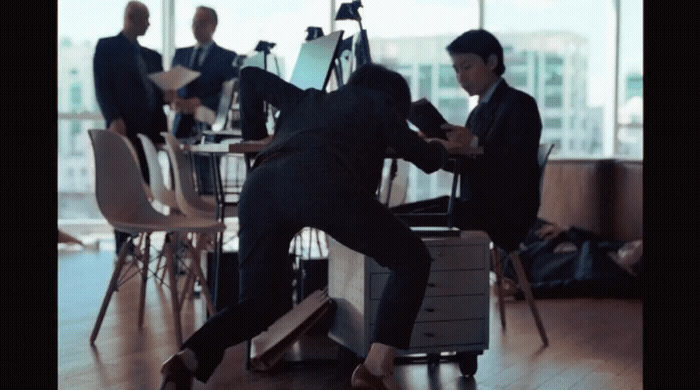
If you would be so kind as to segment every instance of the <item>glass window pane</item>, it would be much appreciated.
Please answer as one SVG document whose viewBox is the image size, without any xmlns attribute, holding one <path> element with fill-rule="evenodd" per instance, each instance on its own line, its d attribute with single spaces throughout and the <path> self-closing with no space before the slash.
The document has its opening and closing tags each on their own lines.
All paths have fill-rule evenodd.
<svg viewBox="0 0 700 390">
<path fill-rule="evenodd" d="M 542 140 L 546 141 L 545 134 L 559 146 L 552 153 L 561 156 L 603 156 L 605 152 L 612 153 L 613 111 L 614 59 L 609 53 L 614 53 L 614 31 L 615 14 L 612 0 L 594 0 L 583 2 L 576 0 L 485 0 L 484 28 L 494 33 L 504 47 L 505 79 L 515 87 L 529 93 L 537 100 L 544 126 Z M 607 138 L 600 132 L 590 131 L 591 127 L 603 129 Z M 597 147 L 580 148 L 585 139 L 587 144 Z M 590 129 L 585 129 L 581 123 L 587 123 Z M 606 149 L 599 147 L 606 143 Z"/>
<path fill-rule="evenodd" d="M 616 153 L 621 156 L 643 159 L 643 66 L 642 4 L 641 0 L 620 0 L 620 42 L 618 100 L 619 104 L 618 113 L 619 128 L 616 140 Z"/>
</svg>

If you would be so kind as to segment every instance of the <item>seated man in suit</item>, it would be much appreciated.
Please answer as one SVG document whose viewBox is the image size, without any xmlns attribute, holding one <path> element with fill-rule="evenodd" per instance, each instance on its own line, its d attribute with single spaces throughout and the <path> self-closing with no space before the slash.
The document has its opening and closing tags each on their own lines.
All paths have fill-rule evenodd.
<svg viewBox="0 0 700 390">
<path fill-rule="evenodd" d="M 478 95 L 479 103 L 469 116 L 465 126 L 443 124 L 444 128 L 462 143 L 483 147 L 483 155 L 464 159 L 460 171 L 460 195 L 455 204 L 455 225 L 462 230 L 485 230 L 498 247 L 508 250 L 516 249 L 535 221 L 539 207 L 539 172 L 537 157 L 542 125 L 536 101 L 530 95 L 510 87 L 502 77 L 505 70 L 502 47 L 496 37 L 484 30 L 471 30 L 462 34 L 447 46 L 459 84 L 470 96 Z M 443 197 L 399 206 L 392 209 L 398 213 L 447 212 L 448 197 Z M 445 219 L 437 219 L 416 223 L 407 218 L 411 224 L 444 225 Z"/>
<path fill-rule="evenodd" d="M 209 7 L 199 6 L 196 10 L 192 23 L 192 31 L 197 42 L 195 46 L 177 49 L 171 65 L 181 65 L 200 72 L 200 76 L 178 91 L 172 105 L 177 113 L 174 120 L 173 127 L 174 135 L 184 142 L 191 142 L 198 141 L 201 136 L 196 128 L 211 128 L 207 123 L 196 121 L 195 116 L 198 107 L 203 106 L 216 112 L 220 101 L 223 83 L 237 76 L 237 69 L 232 65 L 237 53 L 218 46 L 212 39 L 218 22 L 218 18 L 215 10 Z M 201 192 L 210 194 L 214 192 L 209 157 L 196 155 L 194 158 L 198 176 L 203 187 Z"/>
<path fill-rule="evenodd" d="M 137 37 L 145 34 L 149 24 L 149 10 L 142 2 L 130 1 L 125 8 L 123 29 L 117 36 L 100 39 L 96 46 L 93 63 L 94 81 L 97 100 L 108 129 L 127 137 L 135 147 L 144 179 L 148 184 L 149 178 L 145 156 L 137 134 L 145 134 L 155 143 L 163 143 L 160 133 L 167 130 L 167 120 L 162 106 L 173 99 L 173 93 L 164 96 L 159 87 L 148 78 L 147 74 L 163 70 L 161 54 L 138 44 Z M 115 231 L 117 254 L 128 235 Z"/>
</svg>

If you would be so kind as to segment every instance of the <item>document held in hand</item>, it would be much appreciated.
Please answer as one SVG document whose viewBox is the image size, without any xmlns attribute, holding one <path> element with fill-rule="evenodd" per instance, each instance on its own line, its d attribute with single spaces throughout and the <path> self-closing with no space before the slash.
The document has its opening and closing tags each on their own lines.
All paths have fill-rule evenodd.
<svg viewBox="0 0 700 390">
<path fill-rule="evenodd" d="M 190 69 L 180 65 L 176 65 L 167 71 L 151 73 L 147 76 L 163 90 L 177 90 L 183 87 L 198 77 L 201 73 Z"/>
<path fill-rule="evenodd" d="M 447 122 L 437 109 L 430 101 L 425 98 L 423 98 L 412 103 L 411 106 L 408 120 L 416 126 L 423 133 L 429 138 L 436 138 L 447 139 L 445 130 L 440 128 L 441 125 Z"/>
</svg>

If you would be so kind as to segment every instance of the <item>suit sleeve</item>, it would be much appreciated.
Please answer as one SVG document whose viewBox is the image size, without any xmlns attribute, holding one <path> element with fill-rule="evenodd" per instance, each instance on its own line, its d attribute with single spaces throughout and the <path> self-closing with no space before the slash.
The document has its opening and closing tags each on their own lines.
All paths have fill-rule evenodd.
<svg viewBox="0 0 700 390">
<path fill-rule="evenodd" d="M 258 140 L 264 138 L 268 135 L 266 125 L 267 117 L 264 108 L 264 102 L 271 104 L 282 112 L 292 107 L 302 95 L 303 91 L 299 88 L 271 73 L 256 67 L 248 67 L 241 70 L 239 89 L 240 99 L 241 125 L 242 136 L 244 140 Z"/>
<path fill-rule="evenodd" d="M 93 69 L 96 98 L 101 111 L 106 120 L 107 127 L 115 119 L 121 116 L 114 97 L 114 92 L 110 80 L 111 76 L 111 67 L 109 61 L 109 54 L 110 50 L 104 40 L 99 40 L 96 47 L 93 62 Z"/>
<path fill-rule="evenodd" d="M 390 98 L 383 108 L 380 108 L 378 115 L 380 115 L 388 121 L 383 126 L 386 132 L 387 141 L 388 145 L 396 151 L 400 157 L 412 163 L 426 173 L 431 173 L 445 166 L 447 159 L 447 152 L 444 146 L 437 141 L 427 142 L 419 136 L 417 132 L 413 131 L 409 128 L 407 123 L 395 109 L 391 99 Z"/>
</svg>

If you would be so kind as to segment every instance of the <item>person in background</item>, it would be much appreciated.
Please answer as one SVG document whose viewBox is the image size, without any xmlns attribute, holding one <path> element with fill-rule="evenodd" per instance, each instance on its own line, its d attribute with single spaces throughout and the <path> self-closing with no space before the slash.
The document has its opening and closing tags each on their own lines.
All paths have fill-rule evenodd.
<svg viewBox="0 0 700 390">
<path fill-rule="evenodd" d="M 97 100 L 108 129 L 128 138 L 136 150 L 145 182 L 150 183 L 145 155 L 137 134 L 145 134 L 155 143 L 164 143 L 160 133 L 167 130 L 167 120 L 162 106 L 174 98 L 174 93 L 165 94 L 148 78 L 147 74 L 163 70 L 161 55 L 155 51 L 139 45 L 137 38 L 145 34 L 149 26 L 149 12 L 147 7 L 139 1 L 130 1 L 125 7 L 123 29 L 117 36 L 98 39 L 93 62 L 94 81 Z M 115 230 L 116 251 L 117 254 L 129 235 Z"/>
<path fill-rule="evenodd" d="M 218 17 L 216 12 L 212 7 L 198 6 L 192 21 L 192 30 L 197 43 L 193 46 L 177 49 L 172 62 L 172 66 L 180 65 L 201 72 L 200 76 L 182 88 L 178 90 L 171 106 L 177 111 L 173 124 L 173 134 L 183 142 L 195 142 L 201 140 L 201 133 L 196 129 L 209 129 L 210 125 L 205 122 L 196 121 L 195 114 L 198 108 L 202 106 L 216 112 L 220 101 L 223 83 L 238 76 L 238 70 L 233 63 L 237 55 L 234 51 L 228 50 L 219 46 L 212 39 L 218 23 Z M 194 162 L 202 186 L 201 193 L 208 194 L 214 193 L 214 183 L 208 156 L 194 155 Z M 207 136 L 209 141 L 217 142 L 213 136 Z M 175 95 L 175 90 L 169 92 Z"/>
</svg>

